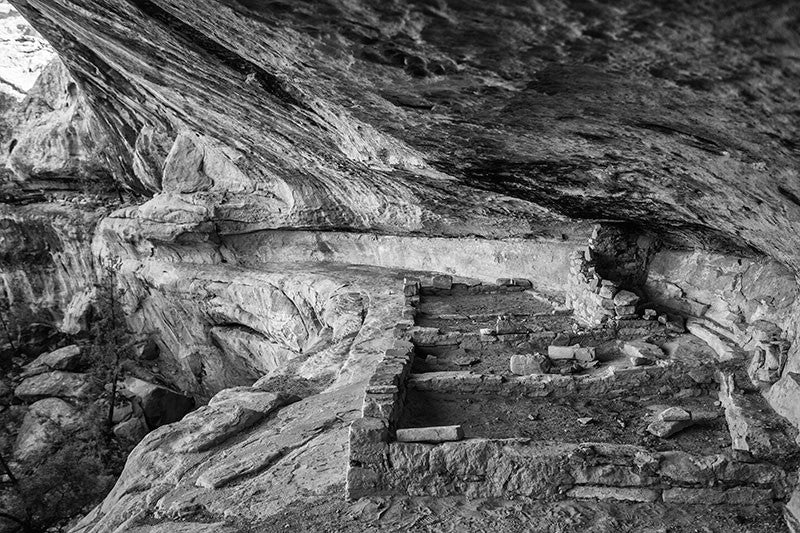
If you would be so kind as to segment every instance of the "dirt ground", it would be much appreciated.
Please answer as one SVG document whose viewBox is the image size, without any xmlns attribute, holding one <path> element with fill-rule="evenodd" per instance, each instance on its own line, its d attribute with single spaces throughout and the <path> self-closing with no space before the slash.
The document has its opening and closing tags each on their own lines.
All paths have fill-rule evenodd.
<svg viewBox="0 0 800 533">
<path fill-rule="evenodd" d="M 493 500 L 469 500 L 457 497 L 443 498 L 418 497 L 370 498 L 346 503 L 341 497 L 332 495 L 319 501 L 316 505 L 298 504 L 262 523 L 240 527 L 241 533 L 300 532 L 341 533 L 389 533 L 410 532 L 445 533 L 783 533 L 788 531 L 782 518 L 780 506 L 705 506 L 619 503 L 588 501 L 532 502 Z"/>
<path fill-rule="evenodd" d="M 406 407 L 397 427 L 423 427 L 461 424 L 467 437 L 498 438 L 526 438 L 574 443 L 599 442 L 640 445 L 653 450 L 679 450 L 700 454 L 713 454 L 730 448 L 731 443 L 722 409 L 714 406 L 713 398 L 706 396 L 679 399 L 669 398 L 642 398 L 634 395 L 624 398 L 543 398 L 509 397 L 456 393 L 446 393 L 409 390 L 406 400 Z M 668 439 L 660 439 L 645 431 L 657 406 L 681 406 L 692 412 L 703 411 L 718 417 L 684 430 Z M 592 417 L 590 422 L 583 424 L 578 419 Z"/>
</svg>

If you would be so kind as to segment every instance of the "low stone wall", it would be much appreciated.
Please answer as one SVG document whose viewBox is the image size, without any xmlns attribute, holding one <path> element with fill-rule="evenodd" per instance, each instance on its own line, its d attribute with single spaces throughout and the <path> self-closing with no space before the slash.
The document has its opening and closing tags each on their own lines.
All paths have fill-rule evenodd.
<svg viewBox="0 0 800 533">
<path fill-rule="evenodd" d="M 469 439 L 464 441 L 430 444 L 392 442 L 388 447 L 388 456 L 392 467 L 391 476 L 386 478 L 395 492 L 404 494 L 439 496 L 462 495 L 472 498 L 495 497 L 511 498 L 556 499 L 567 497 L 609 499 L 647 502 L 660 501 L 689 504 L 700 503 L 751 504 L 785 499 L 795 479 L 781 468 L 765 463 L 745 463 L 737 461 L 729 454 L 695 455 L 679 451 L 655 452 L 636 446 L 599 443 L 568 444 L 517 439 Z"/>
<path fill-rule="evenodd" d="M 351 424 L 349 432 L 349 459 L 346 484 L 346 494 L 349 499 L 378 494 L 387 490 L 389 466 L 388 459 L 388 442 L 404 407 L 405 385 L 414 357 L 414 346 L 410 341 L 409 329 L 413 326 L 414 306 L 419 300 L 418 294 L 422 287 L 419 280 L 406 277 L 403 288 L 406 299 L 404 315 L 394 330 L 397 338 L 394 343 L 385 353 L 370 379 L 365 391 L 361 417 Z M 450 281 L 439 276 L 428 278 L 430 289 L 436 284 Z"/>
<path fill-rule="evenodd" d="M 451 331 L 443 333 L 438 328 L 417 326 L 411 330 L 412 341 L 422 353 L 434 353 L 450 349 L 483 350 L 494 344 L 499 343 L 511 349 L 528 350 L 533 349 L 546 350 L 556 337 L 555 331 L 525 331 L 521 328 L 519 332 L 511 333 L 486 335 L 479 332 L 467 332 Z M 594 346 L 615 339 L 632 339 L 663 332 L 664 326 L 656 321 L 638 320 L 627 320 L 610 323 L 601 328 L 596 328 L 571 335 L 570 343 L 585 346 Z M 557 320 L 561 317 L 549 314 L 536 318 L 543 322 L 553 319 Z"/>
<path fill-rule="evenodd" d="M 700 365 L 690 368 L 664 361 L 663 365 L 622 368 L 608 367 L 597 374 L 569 376 L 550 374 L 534 374 L 526 376 L 503 376 L 492 374 L 480 374 L 467 371 L 435 372 L 411 375 L 407 384 L 407 388 L 423 391 L 453 392 L 483 394 L 498 396 L 517 396 L 561 398 L 571 396 L 585 397 L 592 396 L 616 397 L 629 395 L 632 389 L 643 395 L 656 393 L 665 389 L 673 393 L 688 389 L 717 390 L 715 371 L 713 365 Z"/>
</svg>

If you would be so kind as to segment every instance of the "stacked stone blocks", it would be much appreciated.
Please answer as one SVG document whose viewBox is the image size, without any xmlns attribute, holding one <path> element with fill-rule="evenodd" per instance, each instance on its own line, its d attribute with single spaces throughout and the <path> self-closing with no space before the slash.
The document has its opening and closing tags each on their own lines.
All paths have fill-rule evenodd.
<svg viewBox="0 0 800 533">
<path fill-rule="evenodd" d="M 639 297 L 630 291 L 622 290 L 612 281 L 604 279 L 597 273 L 594 256 L 591 248 L 574 251 L 570 257 L 570 274 L 567 295 L 567 304 L 573 308 L 575 317 L 582 322 L 589 326 L 598 326 L 611 319 L 627 320 L 638 318 L 636 306 L 639 301 Z"/>
</svg>

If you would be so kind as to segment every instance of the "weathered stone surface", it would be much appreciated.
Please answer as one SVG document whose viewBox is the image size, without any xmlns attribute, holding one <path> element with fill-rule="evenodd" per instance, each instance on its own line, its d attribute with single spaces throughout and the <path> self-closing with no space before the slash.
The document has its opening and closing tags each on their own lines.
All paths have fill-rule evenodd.
<svg viewBox="0 0 800 533">
<path fill-rule="evenodd" d="M 510 371 L 514 374 L 519 375 L 542 374 L 546 373 L 551 368 L 551 364 L 548 358 L 541 354 L 516 354 L 511 356 L 510 363 Z"/>
<path fill-rule="evenodd" d="M 418 428 L 410 428 L 398 429 L 396 432 L 396 440 L 399 442 L 424 442 L 435 443 L 462 440 L 464 436 L 462 427 L 459 425 L 454 426 L 445 426 Z"/>
<path fill-rule="evenodd" d="M 68 433 L 80 427 L 82 421 L 78 410 L 63 400 L 55 398 L 47 398 L 33 403 L 26 413 L 19 431 L 14 447 L 14 456 L 17 460 L 26 461 L 35 460 L 40 458 L 58 446 Z"/>
<path fill-rule="evenodd" d="M 88 374 L 56 371 L 39 374 L 25 379 L 15 389 L 14 394 L 19 398 L 27 401 L 45 397 L 82 398 L 87 396 L 91 388 L 90 378 Z"/>
</svg>

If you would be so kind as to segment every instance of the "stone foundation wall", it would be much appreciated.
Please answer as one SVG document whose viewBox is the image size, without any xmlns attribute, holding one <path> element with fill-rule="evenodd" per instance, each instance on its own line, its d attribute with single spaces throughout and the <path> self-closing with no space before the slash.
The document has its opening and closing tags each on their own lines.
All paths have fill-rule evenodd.
<svg viewBox="0 0 800 533">
<path fill-rule="evenodd" d="M 416 496 L 426 495 L 435 496 L 465 495 L 471 498 L 497 497 L 510 498 L 558 499 L 564 497 L 610 499 L 647 502 L 751 504 L 785 499 L 795 479 L 777 466 L 764 463 L 755 464 L 738 462 L 730 454 L 696 455 L 678 451 L 654 452 L 637 446 L 596 443 L 567 444 L 532 441 L 528 439 L 470 439 L 465 441 L 430 444 L 393 442 L 389 446 L 389 458 L 393 469 L 391 481 L 396 492 Z"/>
<path fill-rule="evenodd" d="M 405 385 L 414 359 L 414 346 L 410 341 L 409 329 L 414 325 L 415 306 L 419 301 L 419 292 L 423 286 L 417 278 L 405 278 L 403 287 L 406 303 L 404 315 L 395 328 L 396 339 L 393 345 L 387 350 L 370 379 L 365 391 L 361 416 L 352 423 L 349 430 L 349 459 L 346 484 L 346 494 L 348 498 L 358 498 L 382 493 L 388 490 L 390 465 L 388 461 L 388 443 L 404 407 Z M 434 276 L 423 280 L 428 288 L 440 287 L 453 281 L 449 276 Z"/>
</svg>

